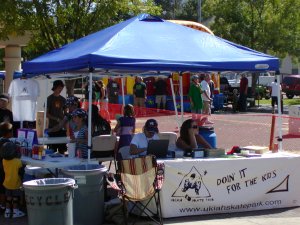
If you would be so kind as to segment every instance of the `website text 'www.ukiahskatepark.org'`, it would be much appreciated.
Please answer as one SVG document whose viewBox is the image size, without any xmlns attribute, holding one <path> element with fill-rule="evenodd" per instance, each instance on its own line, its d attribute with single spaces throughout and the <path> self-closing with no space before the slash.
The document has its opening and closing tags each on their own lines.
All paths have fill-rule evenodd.
<svg viewBox="0 0 300 225">
<path fill-rule="evenodd" d="M 261 201 L 253 203 L 245 204 L 239 204 L 233 205 L 235 204 L 216 206 L 196 207 L 191 207 L 181 208 L 178 210 L 182 213 L 193 212 L 216 212 L 229 211 L 242 210 L 246 210 L 258 208 L 261 208 L 265 206 L 280 206 L 281 204 L 281 200 L 274 200 L 270 201 L 261 202 L 263 201 Z"/>
</svg>

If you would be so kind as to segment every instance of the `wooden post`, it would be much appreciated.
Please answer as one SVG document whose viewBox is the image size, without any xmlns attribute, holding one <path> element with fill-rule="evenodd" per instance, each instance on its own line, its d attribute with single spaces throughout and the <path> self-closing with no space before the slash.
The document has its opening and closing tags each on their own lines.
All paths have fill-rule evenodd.
<svg viewBox="0 0 300 225">
<path fill-rule="evenodd" d="M 274 148 L 274 140 L 275 124 L 276 118 L 274 114 L 272 114 L 271 130 L 270 136 L 269 149 L 269 150 L 273 150 Z"/>
</svg>

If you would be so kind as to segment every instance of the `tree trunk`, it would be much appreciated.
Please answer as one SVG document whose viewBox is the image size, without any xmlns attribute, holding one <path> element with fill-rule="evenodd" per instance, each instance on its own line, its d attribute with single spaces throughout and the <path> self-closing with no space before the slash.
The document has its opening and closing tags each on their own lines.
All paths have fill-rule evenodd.
<svg viewBox="0 0 300 225">
<path fill-rule="evenodd" d="M 256 86 L 259 75 L 259 73 L 257 73 L 253 72 L 252 75 L 252 87 L 251 85 L 252 96 L 254 99 L 253 103 L 252 101 L 250 105 L 251 107 L 255 106 L 255 102 L 256 90 Z"/>
</svg>

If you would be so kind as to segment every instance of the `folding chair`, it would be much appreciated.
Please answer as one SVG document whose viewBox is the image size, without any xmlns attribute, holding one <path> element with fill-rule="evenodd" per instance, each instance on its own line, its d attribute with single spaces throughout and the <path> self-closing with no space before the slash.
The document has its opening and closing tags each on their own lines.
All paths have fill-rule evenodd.
<svg viewBox="0 0 300 225">
<path fill-rule="evenodd" d="M 170 150 L 174 150 L 176 147 L 177 134 L 174 132 L 161 132 L 159 133 L 158 134 L 159 138 L 165 140 L 163 139 L 169 140 L 169 144 L 168 149 Z"/>
<path fill-rule="evenodd" d="M 157 164 L 155 155 L 148 155 L 142 157 L 118 161 L 118 169 L 116 175 L 109 174 L 107 178 L 108 183 L 113 189 L 118 190 L 119 196 L 122 200 L 124 217 L 126 225 L 128 224 L 127 212 L 131 215 L 134 211 L 139 213 L 132 223 L 134 225 L 142 215 L 147 217 L 158 224 L 163 224 L 161 209 L 160 198 L 159 194 L 164 180 L 164 164 Z M 127 204 L 132 206 L 129 211 L 127 209 Z M 156 206 L 152 206 L 154 202 Z M 150 201 L 152 204 L 150 208 Z"/>
<path fill-rule="evenodd" d="M 116 168 L 115 152 L 117 140 L 117 137 L 114 135 L 99 135 L 101 136 L 96 136 L 92 138 L 92 149 L 91 158 L 96 158 L 99 162 L 110 161 L 109 167 L 108 169 L 109 171 L 113 160 Z"/>
<path fill-rule="evenodd" d="M 121 159 L 127 159 L 132 158 L 130 152 L 130 146 L 124 146 L 120 148 L 118 152 L 120 160 Z M 118 158 L 117 159 L 118 161 Z"/>
</svg>

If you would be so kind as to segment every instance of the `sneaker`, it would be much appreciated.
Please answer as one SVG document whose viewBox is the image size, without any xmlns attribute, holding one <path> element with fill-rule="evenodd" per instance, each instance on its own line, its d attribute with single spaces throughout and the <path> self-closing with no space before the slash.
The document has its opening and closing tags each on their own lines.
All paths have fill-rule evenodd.
<svg viewBox="0 0 300 225">
<path fill-rule="evenodd" d="M 10 218 L 11 216 L 11 211 L 8 209 L 6 209 L 4 215 L 5 218 Z"/>
<path fill-rule="evenodd" d="M 17 218 L 22 217 L 26 215 L 25 213 L 19 210 L 18 211 L 14 211 L 12 218 Z"/>
</svg>

